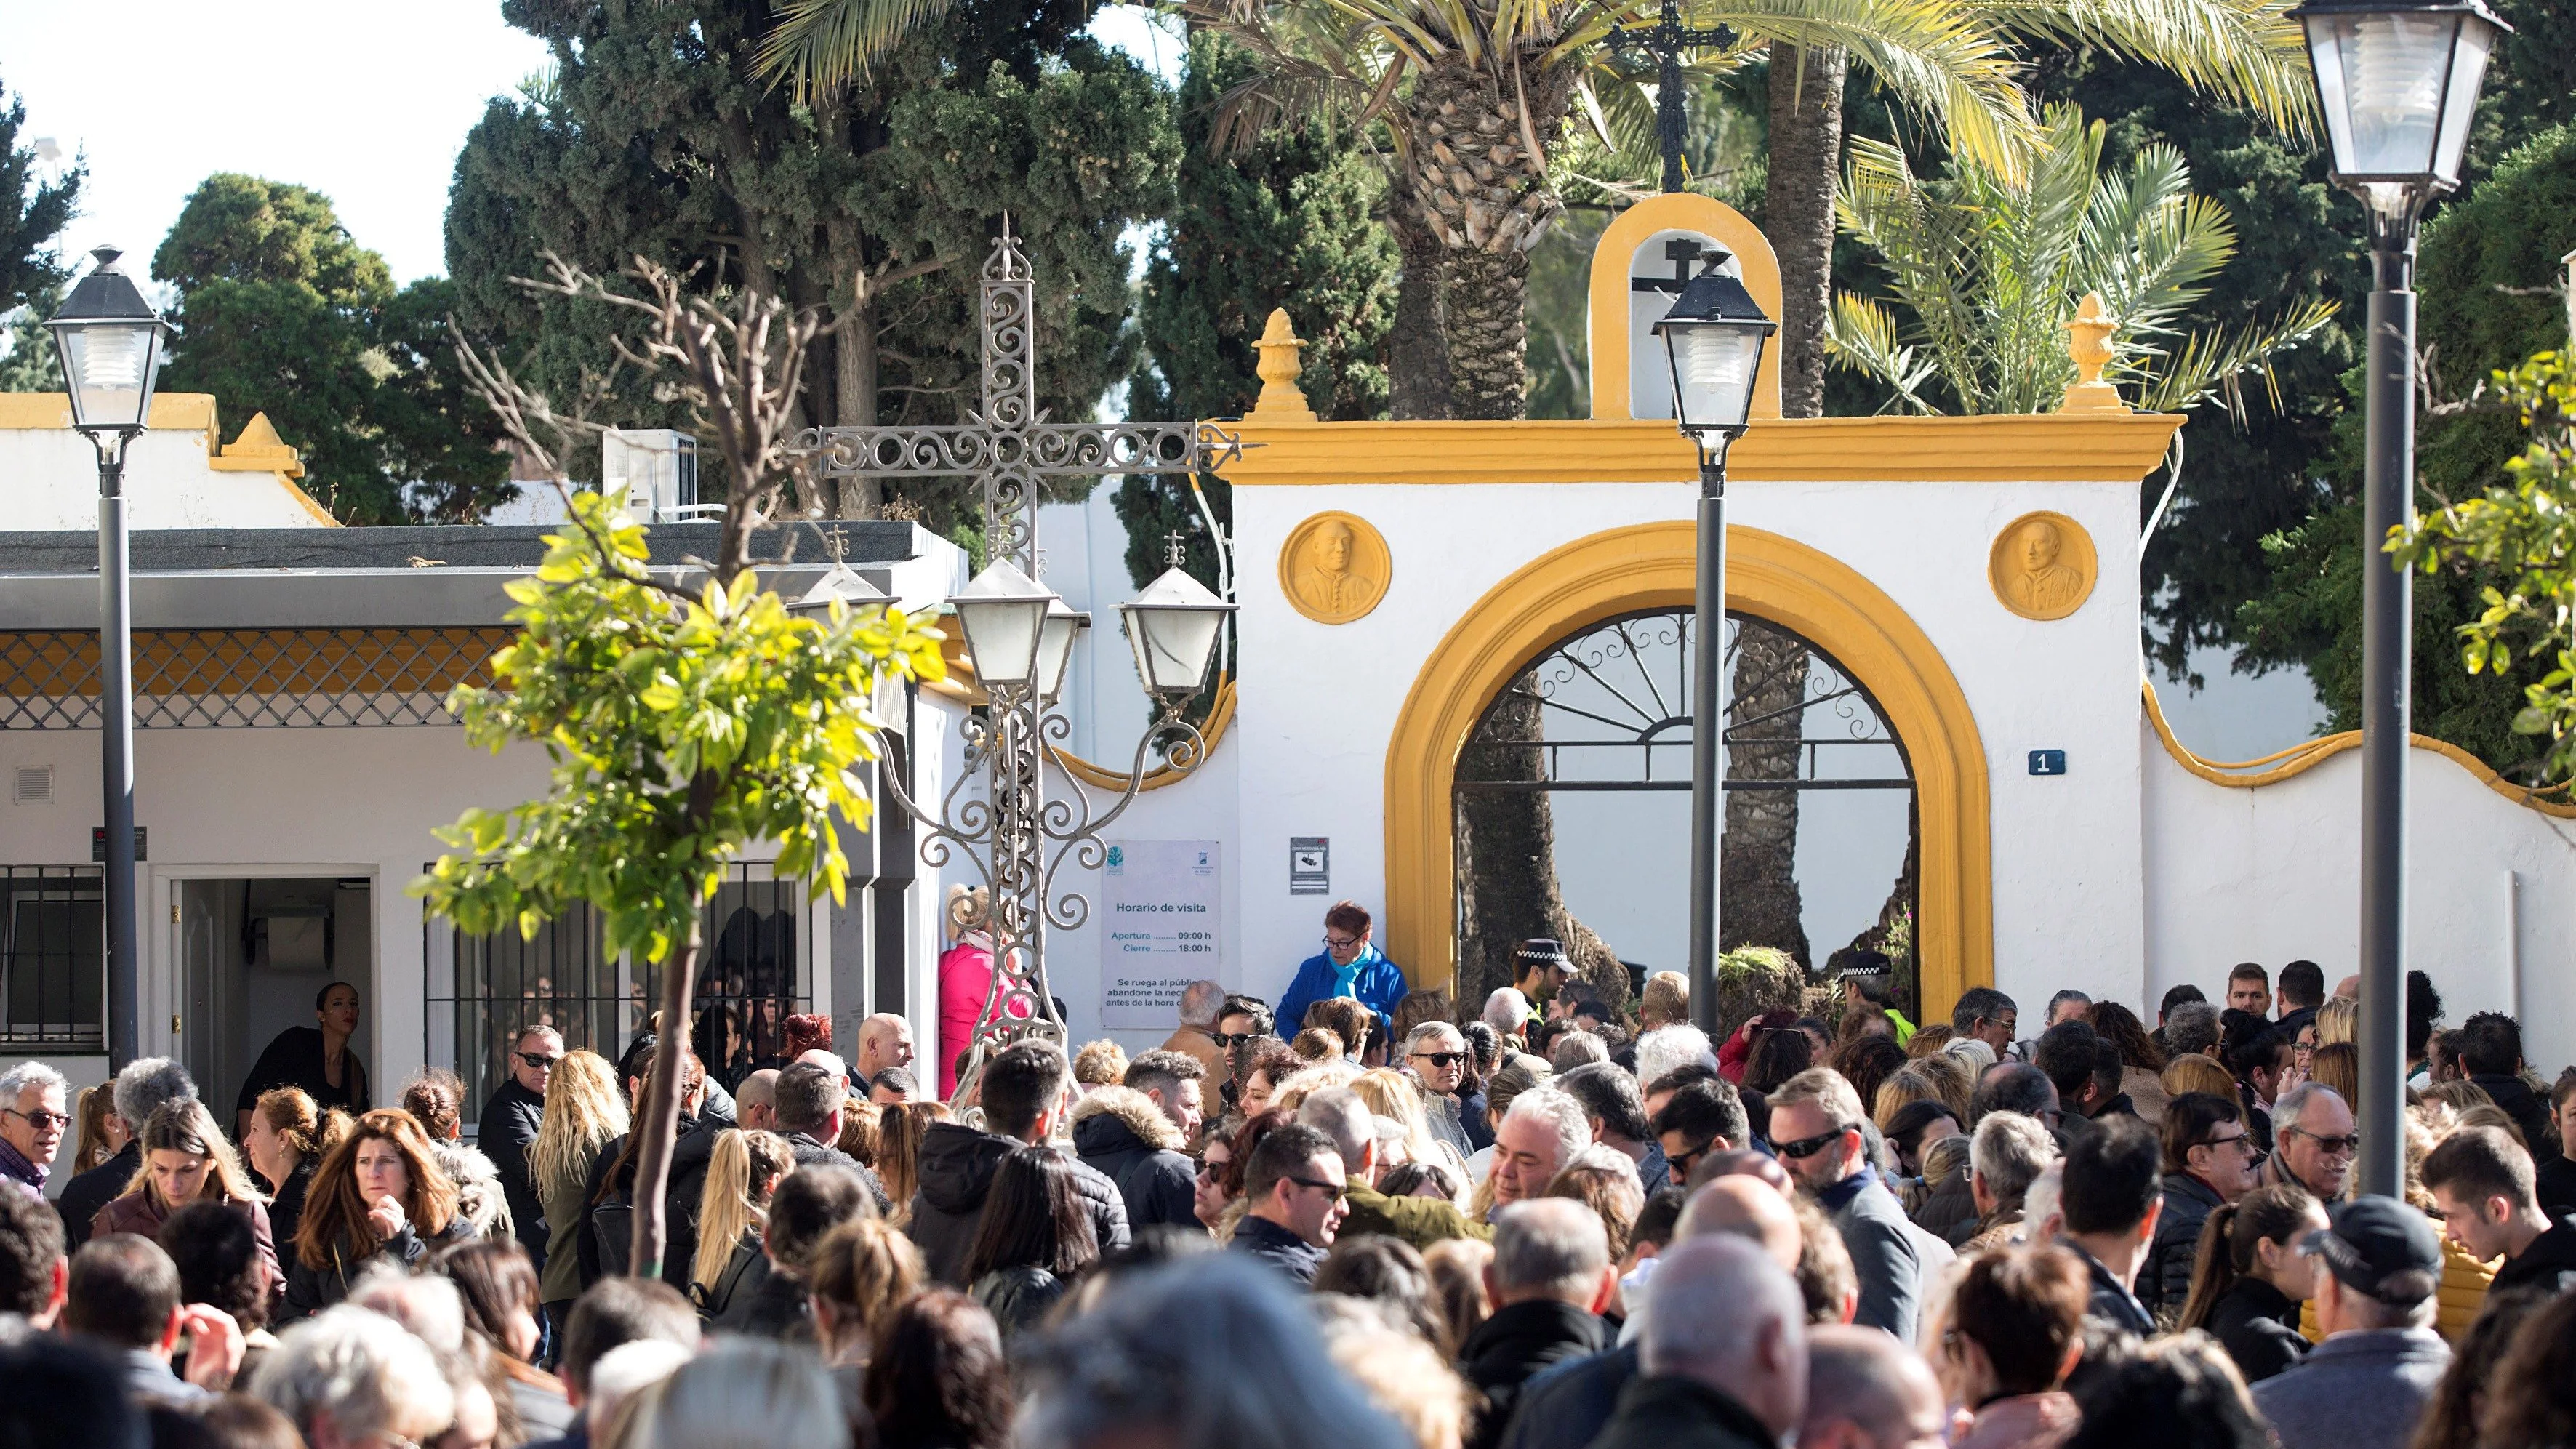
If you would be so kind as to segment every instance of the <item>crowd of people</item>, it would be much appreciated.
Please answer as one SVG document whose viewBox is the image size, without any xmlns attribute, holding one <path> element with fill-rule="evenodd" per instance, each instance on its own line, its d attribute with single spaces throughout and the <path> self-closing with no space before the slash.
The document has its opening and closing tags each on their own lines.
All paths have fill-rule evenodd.
<svg viewBox="0 0 2576 1449">
<path fill-rule="evenodd" d="M 2308 963 L 2235 967 L 2217 1000 L 2178 986 L 2153 1011 L 2060 991 L 2028 1026 L 2011 997 L 1972 988 L 1942 1021 L 1909 1021 L 1883 957 L 1709 1037 L 1679 976 L 1655 975 L 1631 1007 L 1602 999 L 1552 941 L 1523 944 L 1514 981 L 1466 1013 L 1444 992 L 1406 993 L 1346 903 L 1281 1006 L 1199 981 L 1182 994 L 1177 1031 L 1154 1051 L 1025 1040 L 967 1061 L 953 1105 L 923 1092 L 900 1020 L 871 1018 L 845 1060 L 821 1020 L 793 1018 L 799 1053 L 725 1087 L 686 1053 L 659 1277 L 630 1275 L 649 1034 L 613 1061 L 531 1026 L 466 1144 L 461 1084 L 435 1073 L 405 1086 L 399 1107 L 346 1114 L 288 1086 L 257 1096 L 236 1141 L 174 1062 L 140 1060 L 76 1104 L 41 1063 L 0 1076 L 0 1447 L 795 1449 L 1752 1449 L 2120 1449 L 2517 1449 L 2576 1445 L 2576 1075 L 2536 1076 L 2511 1018 L 2481 1012 L 2447 1029 L 2428 981 L 2412 980 L 2403 1194 L 2357 1191 L 2353 990 Z M 45 1192 L 74 1130 L 69 1187 Z"/>
</svg>

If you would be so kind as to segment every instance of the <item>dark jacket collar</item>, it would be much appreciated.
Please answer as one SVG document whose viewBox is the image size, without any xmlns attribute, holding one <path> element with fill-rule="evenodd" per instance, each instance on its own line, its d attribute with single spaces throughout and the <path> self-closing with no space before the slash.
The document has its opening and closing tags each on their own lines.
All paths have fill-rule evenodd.
<svg viewBox="0 0 2576 1449">
<path fill-rule="evenodd" d="M 1838 1212 L 1869 1187 L 1880 1180 L 1875 1170 L 1864 1161 L 1854 1174 L 1818 1195 L 1819 1201 L 1828 1213 Z"/>
<path fill-rule="evenodd" d="M 1601 1318 L 1577 1306 L 1554 1299 L 1535 1299 L 1509 1305 L 1495 1312 L 1473 1332 L 1461 1348 L 1460 1358 L 1471 1365 L 1489 1356 L 1525 1359 L 1535 1350 L 1573 1344 L 1575 1356 L 1598 1352 L 1609 1344 L 1608 1328 Z"/>
<path fill-rule="evenodd" d="M 1778 1443 L 1778 1436 L 1746 1406 L 1725 1392 L 1691 1379 L 1675 1376 L 1639 1376 L 1624 1389 L 1608 1435 L 1623 1421 L 1640 1421 L 1686 1437 L 1686 1443 L 1705 1445 L 1735 1439 L 1766 1446 Z"/>
</svg>

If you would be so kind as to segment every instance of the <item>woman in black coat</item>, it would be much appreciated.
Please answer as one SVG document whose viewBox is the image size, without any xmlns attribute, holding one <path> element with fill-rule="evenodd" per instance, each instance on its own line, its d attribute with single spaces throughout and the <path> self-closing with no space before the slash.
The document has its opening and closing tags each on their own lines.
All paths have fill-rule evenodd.
<svg viewBox="0 0 2576 1449">
<path fill-rule="evenodd" d="M 2312 1196 L 2295 1187 L 2269 1185 L 2211 1210 L 2201 1234 L 2191 1287 L 2178 1327 L 2204 1330 L 2219 1340 L 2249 1384 L 2271 1377 L 2294 1365 L 2309 1347 L 2298 1331 L 2299 1304 L 2313 1293 L 2321 1263 L 2298 1249 L 2307 1236 L 2328 1226 L 2325 1210 Z"/>
<path fill-rule="evenodd" d="M 357 1119 L 349 1136 L 324 1157 L 307 1193 L 286 1284 L 286 1303 L 280 1322 L 303 1317 L 344 1300 L 352 1283 L 371 1265 L 381 1262 L 407 1269 L 436 1248 L 473 1239 L 473 1225 L 457 1211 L 457 1189 L 436 1164 L 427 1136 L 408 1113 L 392 1109 L 368 1112 Z"/>
</svg>

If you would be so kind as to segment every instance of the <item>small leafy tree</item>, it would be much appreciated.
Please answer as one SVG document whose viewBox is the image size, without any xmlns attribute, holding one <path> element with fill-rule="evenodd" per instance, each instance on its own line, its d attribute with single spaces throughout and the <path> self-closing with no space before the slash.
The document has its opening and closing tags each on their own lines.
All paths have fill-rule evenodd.
<svg viewBox="0 0 2576 1449">
<path fill-rule="evenodd" d="M 2099 292 L 2119 329 L 2106 379 L 2129 388 L 2136 405 L 2172 412 L 2216 396 L 2233 404 L 2246 374 L 2269 375 L 2269 360 L 2315 336 L 2335 314 L 2330 303 L 2306 300 L 2281 320 L 2210 332 L 2186 332 L 2184 319 L 2237 249 L 2234 225 L 2218 202 L 2192 194 L 2190 169 L 2180 151 L 2160 143 L 2141 149 L 2124 173 L 2101 174 L 2104 127 L 2069 104 L 2047 109 L 2043 136 L 2021 176 L 1962 153 L 1943 179 L 1919 179 L 1899 146 L 1856 137 L 1839 207 L 1843 227 L 1884 259 L 1905 323 L 1880 299 L 1840 294 L 1826 331 L 1834 364 L 1868 375 L 1893 391 L 1900 407 L 1916 412 L 2033 413 L 2054 409 L 2076 376 L 2063 329 L 2084 293 Z"/>
<path fill-rule="evenodd" d="M 567 494 L 572 516 L 533 577 L 509 585 L 519 637 L 492 658 L 493 686 L 457 689 L 449 701 L 474 745 L 495 752 L 514 742 L 542 745 L 553 762 L 548 795 L 505 810 L 471 809 L 438 835 L 451 847 L 410 890 L 463 931 L 534 930 L 585 903 L 601 915 L 607 948 L 662 964 L 661 1029 L 639 1116 L 631 1272 L 658 1276 L 665 1235 L 664 1206 L 704 904 L 715 896 L 726 867 L 757 841 L 777 842 L 774 872 L 843 897 L 849 867 L 832 822 L 866 828 L 871 808 L 857 769 L 879 755 L 869 702 L 883 677 L 941 678 L 940 634 L 892 605 L 848 609 L 835 600 L 824 619 L 791 611 L 749 568 L 751 531 L 777 507 L 793 463 L 783 445 L 812 316 L 790 315 L 777 299 L 745 291 L 722 302 L 685 296 L 669 273 L 640 262 L 628 273 L 641 298 L 559 265 L 554 282 L 521 284 L 628 309 L 646 319 L 642 343 L 619 342 L 626 361 L 661 380 L 721 445 L 734 478 L 719 553 L 694 592 L 648 566 L 644 530 L 597 492 Z M 545 459 L 581 430 L 490 358 L 459 348 L 467 372 L 523 450 Z"/>
<path fill-rule="evenodd" d="M 2541 352 L 2517 368 L 2495 372 L 2493 403 L 2518 415 L 2531 439 L 2524 452 L 2503 464 L 2504 478 L 2478 497 L 2452 503 L 2392 532 L 2385 548 L 2400 562 L 2432 573 L 2445 567 L 2478 569 L 2490 580 L 2479 589 L 2484 611 L 2458 628 L 2465 672 L 2503 674 L 2519 656 L 2544 663 L 2547 671 L 2525 687 L 2525 704 L 2512 721 L 2515 732 L 2546 739 L 2541 771 L 2549 782 L 2563 783 L 2576 776 L 2576 353 Z"/>
</svg>

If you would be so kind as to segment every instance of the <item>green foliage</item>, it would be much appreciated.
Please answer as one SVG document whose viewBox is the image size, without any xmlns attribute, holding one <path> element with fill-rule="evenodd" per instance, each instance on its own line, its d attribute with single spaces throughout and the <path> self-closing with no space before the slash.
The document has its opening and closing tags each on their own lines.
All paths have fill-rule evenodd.
<svg viewBox="0 0 2576 1449">
<path fill-rule="evenodd" d="M 471 520 L 513 492 L 496 422 L 467 393 L 444 337 L 444 317 L 455 301 L 451 284 L 433 278 L 396 290 L 382 258 L 351 240 L 325 197 L 304 187 L 219 172 L 198 187 L 153 258 L 153 275 L 179 289 L 178 338 L 160 384 L 165 390 L 211 392 L 234 427 L 261 411 L 305 459 L 305 488 L 346 523 Z"/>
<path fill-rule="evenodd" d="M 19 144 L 25 117 L 24 99 L 0 89 L 0 315 L 22 306 L 46 302 L 43 311 L 48 316 L 71 272 L 54 245 L 75 212 L 86 175 L 85 165 L 74 165 L 49 183 L 34 175 L 39 162 L 33 147 Z M 24 362 L 23 348 L 11 354 L 11 362 Z"/>
<path fill-rule="evenodd" d="M 1254 74 L 1252 58 L 1211 29 L 1190 37 L 1188 65 L 1175 101 L 1182 158 L 1166 244 L 1148 262 L 1137 317 L 1147 360 L 1130 379 L 1129 418 L 1170 421 L 1242 416 L 1260 389 L 1255 348 L 1271 308 L 1285 307 L 1302 341 L 1300 385 L 1319 417 L 1343 421 L 1384 417 L 1387 403 L 1386 339 L 1394 314 L 1398 257 L 1390 238 L 1371 218 L 1384 190 L 1383 174 L 1359 147 L 1359 138 L 1316 119 L 1276 126 L 1236 154 L 1218 154 L 1217 113 L 1224 94 Z M 1182 531 L 1191 571 L 1214 587 L 1211 547 L 1186 478 L 1139 475 L 1122 480 L 1115 507 L 1128 532 L 1127 566 L 1139 587 L 1163 573 L 1165 535 Z M 1212 476 L 1200 480 L 1221 526 L 1230 526 L 1230 485 Z"/>
<path fill-rule="evenodd" d="M 408 889 L 465 932 L 492 933 L 514 925 L 523 935 L 585 901 L 602 915 L 607 949 L 661 962 L 694 939 L 700 906 L 715 895 L 725 867 L 756 841 L 777 841 L 776 875 L 816 883 L 841 900 L 849 868 L 831 819 L 866 828 L 870 803 L 855 767 L 876 758 L 878 722 L 867 711 L 880 677 L 941 678 L 940 634 L 891 605 L 850 610 L 835 602 L 828 621 L 794 615 L 747 570 L 690 598 L 656 585 L 644 574 L 644 533 L 595 492 L 573 494 L 574 524 L 553 537 L 538 573 L 508 586 L 519 637 L 493 658 L 494 687 L 458 689 L 449 701 L 473 745 L 497 753 L 512 743 L 541 744 L 553 762 L 549 795 L 506 810 L 470 809 L 438 836 L 453 847 Z"/>
<path fill-rule="evenodd" d="M 2576 247 L 2576 124 L 2544 131 L 2496 164 L 2487 178 L 2436 216 L 2423 233 L 2419 271 L 2419 344 L 2442 391 L 2568 343 L 2558 258 Z M 2248 659 L 2258 664 L 2298 663 L 2310 670 L 2334 730 L 2358 726 L 2359 593 L 2364 544 L 2358 490 L 2364 418 L 2358 372 L 2346 377 L 2346 410 L 2337 433 L 2332 503 L 2309 520 L 2264 540 L 2272 582 L 2237 611 Z M 2533 739 L 2514 730 L 2531 686 L 2547 671 L 2526 654 L 2476 675 L 2423 663 L 2456 656 L 2459 630 L 2484 616 L 2487 580 L 2472 566 L 2418 579 L 2415 591 L 2414 728 L 2469 750 L 2510 778 L 2530 779 L 2539 767 Z M 2531 442 L 2509 408 L 2447 408 L 2418 418 L 2417 507 L 2428 510 L 2487 493 Z"/>
<path fill-rule="evenodd" d="M 2236 381 L 2315 334 L 2332 314 L 2330 305 L 2307 301 L 2278 322 L 2207 332 L 2185 330 L 2185 320 L 2235 250 L 2235 229 L 2219 204 L 2191 194 L 2189 169 L 2180 151 L 2158 145 L 2139 151 L 2122 173 L 2100 174 L 2105 128 L 2068 104 L 2047 110 L 2044 137 L 2017 178 L 1962 156 L 1942 181 L 1919 180 L 1901 147 L 1856 137 L 1837 210 L 1846 229 L 1873 248 L 1888 268 L 1906 323 L 1877 299 L 1840 294 L 1826 334 L 1834 364 L 1870 374 L 1916 412 L 2034 413 L 2054 410 L 2076 375 L 2064 331 L 2082 294 L 2099 292 L 2118 327 L 2106 379 L 2130 386 L 2140 407 L 2161 411 L 2233 394 Z"/>
<path fill-rule="evenodd" d="M 2576 774 L 2576 354 L 2551 350 L 2493 378 L 2499 401 L 2531 435 L 2525 450 L 2504 464 L 2502 479 L 2479 496 L 2453 503 L 2394 534 L 2386 547 L 2398 560 L 2438 576 L 2446 565 L 2469 567 L 2492 581 L 2479 586 L 2479 614 L 2458 627 L 2465 673 L 2504 675 L 2522 658 L 2544 673 L 2525 687 L 2525 704 L 2511 722 L 2516 734 L 2546 737 L 2543 774 L 2560 782 Z"/>
<path fill-rule="evenodd" d="M 460 153 L 447 214 L 448 260 L 463 328 L 563 409 L 584 396 L 595 421 L 620 426 L 686 426 L 673 402 L 617 363 L 610 342 L 639 324 L 598 303 L 531 297 L 511 279 L 543 277 L 547 251 L 594 275 L 615 276 L 639 255 L 684 276 L 704 296 L 744 284 L 821 315 L 829 326 L 808 356 L 805 420 L 822 425 L 948 423 L 979 400 L 975 282 L 1005 214 L 1038 270 L 1040 403 L 1057 419 L 1083 418 L 1132 365 L 1125 228 L 1166 209 L 1179 151 L 1164 93 L 1149 73 L 1077 36 L 1095 0 L 986 0 L 926 28 L 853 85 L 806 101 L 755 76 L 755 58 L 779 17 L 761 0 L 629 4 L 600 0 L 510 0 L 506 18 L 553 46 L 554 71 L 520 97 L 494 101 Z M 930 526 L 971 543 L 976 495 L 970 479 L 890 484 L 884 496 L 841 494 L 840 513 L 905 504 Z"/>
<path fill-rule="evenodd" d="M 5 355 L 0 355 L 0 393 L 61 391 L 65 387 L 58 350 L 43 321 L 60 308 L 65 291 L 59 282 L 33 296 L 5 323 Z"/>
</svg>

